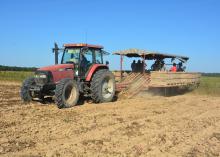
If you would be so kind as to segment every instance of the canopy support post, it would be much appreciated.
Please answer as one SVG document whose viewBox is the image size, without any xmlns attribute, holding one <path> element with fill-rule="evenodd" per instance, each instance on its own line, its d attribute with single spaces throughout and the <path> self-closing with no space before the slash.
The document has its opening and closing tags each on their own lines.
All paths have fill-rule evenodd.
<svg viewBox="0 0 220 157">
<path fill-rule="evenodd" d="M 143 70 L 144 71 L 142 71 L 144 75 L 145 71 L 145 64 L 146 66 L 145 61 L 145 53 L 143 57 L 142 55 L 143 68 L 142 66 Z"/>
<path fill-rule="evenodd" d="M 123 70 L 122 72 L 123 68 L 123 55 L 120 55 L 120 80 L 122 80 L 123 76 Z"/>
</svg>

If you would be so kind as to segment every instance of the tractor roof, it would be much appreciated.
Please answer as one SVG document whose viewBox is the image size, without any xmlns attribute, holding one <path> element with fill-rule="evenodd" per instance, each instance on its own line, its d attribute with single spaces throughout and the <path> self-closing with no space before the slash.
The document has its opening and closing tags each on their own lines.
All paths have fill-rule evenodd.
<svg viewBox="0 0 220 157">
<path fill-rule="evenodd" d="M 64 44 L 65 49 L 66 48 L 71 47 L 85 47 L 92 48 L 103 49 L 104 47 L 100 45 L 96 45 L 81 43 L 73 43 L 75 44 L 69 43 L 71 44 Z"/>
<path fill-rule="evenodd" d="M 126 49 L 128 50 L 123 50 L 114 52 L 113 54 L 119 55 L 123 55 L 129 57 L 142 57 L 148 60 L 157 59 L 174 58 L 176 58 L 184 61 L 185 63 L 189 58 L 190 57 L 176 55 L 164 53 L 160 53 L 155 51 L 151 51 L 136 49 Z"/>
</svg>

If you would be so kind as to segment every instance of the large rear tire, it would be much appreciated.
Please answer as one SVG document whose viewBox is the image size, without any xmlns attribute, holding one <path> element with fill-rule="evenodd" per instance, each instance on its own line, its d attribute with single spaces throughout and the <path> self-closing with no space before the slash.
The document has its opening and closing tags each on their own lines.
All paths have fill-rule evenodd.
<svg viewBox="0 0 220 157">
<path fill-rule="evenodd" d="M 95 103 L 111 102 L 113 100 L 115 93 L 115 79 L 114 75 L 110 71 L 106 69 L 101 69 L 103 70 L 98 70 L 94 75 L 91 82 L 91 97 Z"/>
<path fill-rule="evenodd" d="M 75 106 L 77 104 L 79 97 L 79 90 L 77 84 L 75 80 L 69 79 L 67 78 L 62 80 L 57 84 L 55 92 L 55 100 L 56 104 L 60 109 L 63 108 L 69 108 Z"/>
<path fill-rule="evenodd" d="M 28 78 L 27 79 L 23 81 L 23 83 L 21 87 L 20 94 L 21 98 L 23 101 L 24 102 L 28 103 L 29 102 L 33 99 L 32 98 L 30 90 L 30 86 L 34 84 L 34 78 L 32 77 Z"/>
</svg>

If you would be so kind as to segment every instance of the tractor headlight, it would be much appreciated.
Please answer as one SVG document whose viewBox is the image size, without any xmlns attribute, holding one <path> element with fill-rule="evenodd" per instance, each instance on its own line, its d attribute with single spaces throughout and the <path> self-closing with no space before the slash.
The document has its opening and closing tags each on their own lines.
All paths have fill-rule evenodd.
<svg viewBox="0 0 220 157">
<path fill-rule="evenodd" d="M 35 78 L 41 78 L 46 79 L 47 77 L 47 75 L 45 74 L 35 74 Z"/>
<path fill-rule="evenodd" d="M 35 74 L 35 83 L 41 85 L 43 85 L 49 82 L 49 75 L 47 71 L 36 71 Z"/>
</svg>

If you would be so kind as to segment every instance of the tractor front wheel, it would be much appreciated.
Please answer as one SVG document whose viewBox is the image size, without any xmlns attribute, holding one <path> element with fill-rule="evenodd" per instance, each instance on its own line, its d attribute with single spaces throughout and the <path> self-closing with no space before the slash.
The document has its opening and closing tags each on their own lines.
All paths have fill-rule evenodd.
<svg viewBox="0 0 220 157">
<path fill-rule="evenodd" d="M 20 94 L 21 98 L 23 101 L 28 103 L 29 102 L 32 100 L 32 96 L 30 90 L 30 86 L 34 84 L 34 78 L 33 77 L 29 77 L 31 78 L 27 78 L 26 81 L 25 79 L 21 87 Z"/>
<path fill-rule="evenodd" d="M 115 93 L 115 79 L 114 75 L 110 71 L 106 69 L 102 69 L 102 70 L 97 71 L 94 75 L 91 82 L 91 96 L 93 100 L 95 103 L 110 102 L 113 100 Z"/>
<path fill-rule="evenodd" d="M 75 106 L 77 104 L 79 97 L 79 90 L 76 81 L 71 79 L 63 79 L 57 84 L 55 92 L 55 101 L 59 109 L 60 108 L 69 108 Z"/>
</svg>

